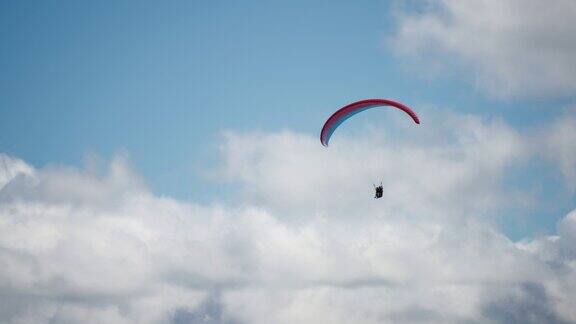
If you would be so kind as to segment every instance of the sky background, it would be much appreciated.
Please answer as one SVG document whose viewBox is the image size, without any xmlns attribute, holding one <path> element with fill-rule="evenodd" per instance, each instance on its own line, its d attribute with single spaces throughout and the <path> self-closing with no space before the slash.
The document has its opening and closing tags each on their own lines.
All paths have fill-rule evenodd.
<svg viewBox="0 0 576 324">
<path fill-rule="evenodd" d="M 152 2 L 128 2 L 121 4 L 109 1 L 88 4 L 72 2 L 45 3 L 8 1 L 2 4 L 2 37 L 4 50 L 0 53 L 1 119 L 2 136 L 0 150 L 20 157 L 38 167 L 54 164 L 81 165 L 87 157 L 96 156 L 106 159 L 116 154 L 126 154 L 154 192 L 179 198 L 206 201 L 219 199 L 220 185 L 204 175 L 218 157 L 215 151 L 225 130 L 276 131 L 286 129 L 316 135 L 326 117 L 343 104 L 362 98 L 385 97 L 402 101 L 416 108 L 427 105 L 490 118 L 500 118 L 519 128 L 531 127 L 556 116 L 562 108 L 569 105 L 570 97 L 543 98 L 539 96 L 503 99 L 487 96 L 453 71 L 436 72 L 426 66 L 438 64 L 426 62 L 417 67 L 401 59 L 406 54 L 395 51 L 396 13 L 401 10 L 417 12 L 431 6 L 425 2 L 368 1 L 361 6 L 347 1 L 252 1 L 247 3 L 190 1 L 176 1 L 162 7 Z M 545 225 L 549 231 L 558 218 L 553 216 Z M 379 116 L 375 114 L 356 124 L 361 125 Z M 562 201 L 556 212 L 571 208 Z M 531 226 L 519 234 L 536 230 Z"/>
<path fill-rule="evenodd" d="M 574 278 L 575 232 L 576 126 L 574 104 L 576 85 L 576 6 L 570 1 L 419 1 L 253 1 L 89 2 L 3 1 L 0 5 L 0 171 L 0 230 L 7 238 L 0 241 L 5 271 L 0 277 L 3 302 L 14 307 L 0 310 L 6 320 L 74 322 L 86 314 L 108 322 L 193 323 L 203 317 L 218 322 L 306 322 L 314 318 L 329 322 L 456 322 L 575 321 L 576 289 L 558 288 Z M 395 99 L 409 105 L 421 116 L 422 124 L 415 128 L 402 114 L 373 110 L 354 117 L 334 134 L 328 150 L 316 139 L 324 121 L 336 108 L 356 100 L 376 97 Z M 142 268 L 127 279 L 112 266 L 119 261 Z M 372 182 L 384 181 L 384 199 L 371 201 Z M 504 262 L 493 277 L 462 265 L 467 262 L 485 270 Z M 431 275 L 410 272 L 414 265 L 434 268 Z M 401 301 L 390 309 L 379 308 L 388 298 Z M 509 282 L 511 289 L 492 289 L 495 282 Z M 534 309 L 528 318 L 508 310 Z M 241 299 L 266 304 L 260 308 L 242 304 Z M 454 288 L 454 282 L 466 282 L 466 289 Z M 469 246 L 470 250 L 454 250 L 452 245 Z M 430 257 L 417 253 L 430 247 Z M 77 245 L 79 250 L 67 250 L 66 245 Z M 479 252 L 480 245 L 495 254 Z M 439 297 L 445 305 L 431 303 Z"/>
</svg>

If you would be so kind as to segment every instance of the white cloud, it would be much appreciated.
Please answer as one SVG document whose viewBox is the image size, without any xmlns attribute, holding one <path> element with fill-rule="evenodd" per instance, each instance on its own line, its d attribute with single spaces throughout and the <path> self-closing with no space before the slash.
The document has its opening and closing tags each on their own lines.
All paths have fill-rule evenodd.
<svg viewBox="0 0 576 324">
<path fill-rule="evenodd" d="M 0 153 L 0 190 L 16 177 L 23 176 L 29 176 L 33 174 L 33 168 L 28 165 L 20 159 L 13 158 L 5 154 Z"/>
<path fill-rule="evenodd" d="M 269 206 L 277 207 L 284 212 L 295 210 L 297 215 L 302 215 L 302 211 L 323 210 L 339 211 L 329 217 L 344 217 L 361 205 L 367 205 L 368 184 L 384 180 L 386 201 L 383 208 L 385 213 L 399 212 L 414 214 L 423 213 L 445 214 L 448 209 L 459 214 L 477 209 L 484 211 L 503 202 L 498 182 L 503 172 L 525 154 L 524 144 L 516 132 L 501 121 L 484 121 L 473 115 L 457 115 L 436 111 L 427 117 L 427 126 L 392 130 L 388 134 L 376 131 L 361 139 L 339 139 L 327 150 L 318 150 L 318 140 L 309 136 L 289 133 L 236 135 L 228 134 L 223 153 L 226 164 L 226 178 L 237 180 L 244 185 L 245 192 L 252 200 L 264 202 Z M 388 142 L 378 143 L 383 138 L 389 138 Z M 382 209 L 382 203 L 378 202 L 377 207 Z"/>
<path fill-rule="evenodd" d="M 238 205 L 201 205 L 153 195 L 131 171 L 123 158 L 113 160 L 104 172 L 66 168 L 34 169 L 18 159 L 6 158 L 6 170 L 24 170 L 25 176 L 1 176 L 10 181 L 0 189 L 0 318 L 6 323 L 69 323 L 87 321 L 113 323 L 272 323 L 493 322 L 549 322 L 576 321 L 575 248 L 576 227 L 572 213 L 559 223 L 558 236 L 514 243 L 496 230 L 484 216 L 506 205 L 509 195 L 501 187 L 502 180 L 513 163 L 526 158 L 525 137 L 501 121 L 486 121 L 473 116 L 445 114 L 430 126 L 409 130 L 397 136 L 376 132 L 359 140 L 336 135 L 330 148 L 325 150 L 313 137 L 296 133 L 227 134 L 222 149 L 222 176 L 240 184 Z M 370 179 L 383 174 L 386 190 L 384 200 L 371 199 Z M 394 135 L 404 131 L 392 125 Z"/>
<path fill-rule="evenodd" d="M 485 0 L 469 1 L 447 0 L 422 1 L 420 10 L 408 9 L 398 11 L 398 29 L 393 38 L 393 46 L 399 54 L 418 57 L 423 66 L 453 65 L 458 61 L 478 85 L 492 95 L 504 97 L 513 96 L 572 96 L 576 88 L 576 41 L 573 35 L 576 33 L 576 3 L 571 0 L 544 1 L 540 0 Z"/>
<path fill-rule="evenodd" d="M 542 129 L 534 141 L 539 142 L 536 146 L 543 150 L 543 155 L 557 164 L 563 175 L 567 187 L 572 190 L 572 194 L 576 189 L 576 119 L 570 115 L 566 114 L 550 125 Z"/>
</svg>

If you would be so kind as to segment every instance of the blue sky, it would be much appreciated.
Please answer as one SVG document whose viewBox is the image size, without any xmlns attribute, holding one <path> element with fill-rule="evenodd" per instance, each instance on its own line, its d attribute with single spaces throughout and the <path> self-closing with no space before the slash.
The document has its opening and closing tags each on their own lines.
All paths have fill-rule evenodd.
<svg viewBox="0 0 576 324">
<path fill-rule="evenodd" d="M 93 319 L 95 323 L 183 323 L 200 319 L 220 323 L 294 323 L 533 322 L 562 323 L 575 321 L 576 235 L 576 121 L 574 103 L 576 88 L 576 8 L 571 0 L 543 0 L 411 1 L 168 1 L 0 1 L 0 306 L 1 323 L 75 323 Z M 324 120 L 340 106 L 364 98 L 393 98 L 417 111 L 423 124 L 416 126 L 402 114 L 374 109 L 355 116 L 337 130 L 327 149 L 317 139 Z M 384 199 L 373 200 L 372 181 L 384 183 Z"/>
<path fill-rule="evenodd" d="M 398 98 L 410 103 L 429 102 L 465 110 L 482 111 L 484 102 L 453 82 L 440 79 L 424 80 L 402 70 L 395 60 L 386 50 L 385 42 L 391 27 L 387 1 L 374 1 L 358 6 L 348 2 L 266 1 L 216 3 L 180 1 L 164 6 L 135 2 L 121 4 L 104 1 L 87 5 L 64 1 L 50 4 L 6 2 L 2 3 L 2 38 L 5 45 L 1 63 L 3 149 L 40 165 L 56 161 L 77 163 L 85 153 L 90 151 L 107 156 L 119 150 L 128 150 L 136 165 L 152 182 L 169 192 L 178 192 L 169 176 L 165 179 L 167 165 L 186 165 L 215 141 L 218 132 L 224 129 L 257 129 L 271 130 L 287 128 L 316 133 L 322 121 L 335 107 L 357 98 L 387 96 Z"/>
</svg>

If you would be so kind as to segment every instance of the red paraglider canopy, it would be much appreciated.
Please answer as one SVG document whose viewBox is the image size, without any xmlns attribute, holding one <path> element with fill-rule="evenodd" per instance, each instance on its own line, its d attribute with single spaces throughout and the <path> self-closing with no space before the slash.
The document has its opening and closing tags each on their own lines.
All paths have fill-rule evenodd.
<svg viewBox="0 0 576 324">
<path fill-rule="evenodd" d="M 329 117 L 325 123 L 321 131 L 320 138 L 322 145 L 327 146 L 333 133 L 339 125 L 352 116 L 362 111 L 379 106 L 390 106 L 401 110 L 408 114 L 413 119 L 416 124 L 420 124 L 419 119 L 415 112 L 405 105 L 395 101 L 387 99 L 367 99 L 355 102 L 354 102 L 343 107 L 338 110 Z"/>
</svg>

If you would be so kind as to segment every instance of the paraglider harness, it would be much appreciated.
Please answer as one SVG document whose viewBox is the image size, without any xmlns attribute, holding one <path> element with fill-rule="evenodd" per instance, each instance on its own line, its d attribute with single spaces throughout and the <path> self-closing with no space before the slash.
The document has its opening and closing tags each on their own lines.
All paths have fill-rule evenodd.
<svg viewBox="0 0 576 324">
<path fill-rule="evenodd" d="M 383 189 L 382 182 L 379 186 L 375 186 L 374 184 L 375 190 L 375 199 L 382 198 L 383 194 Z"/>
</svg>

